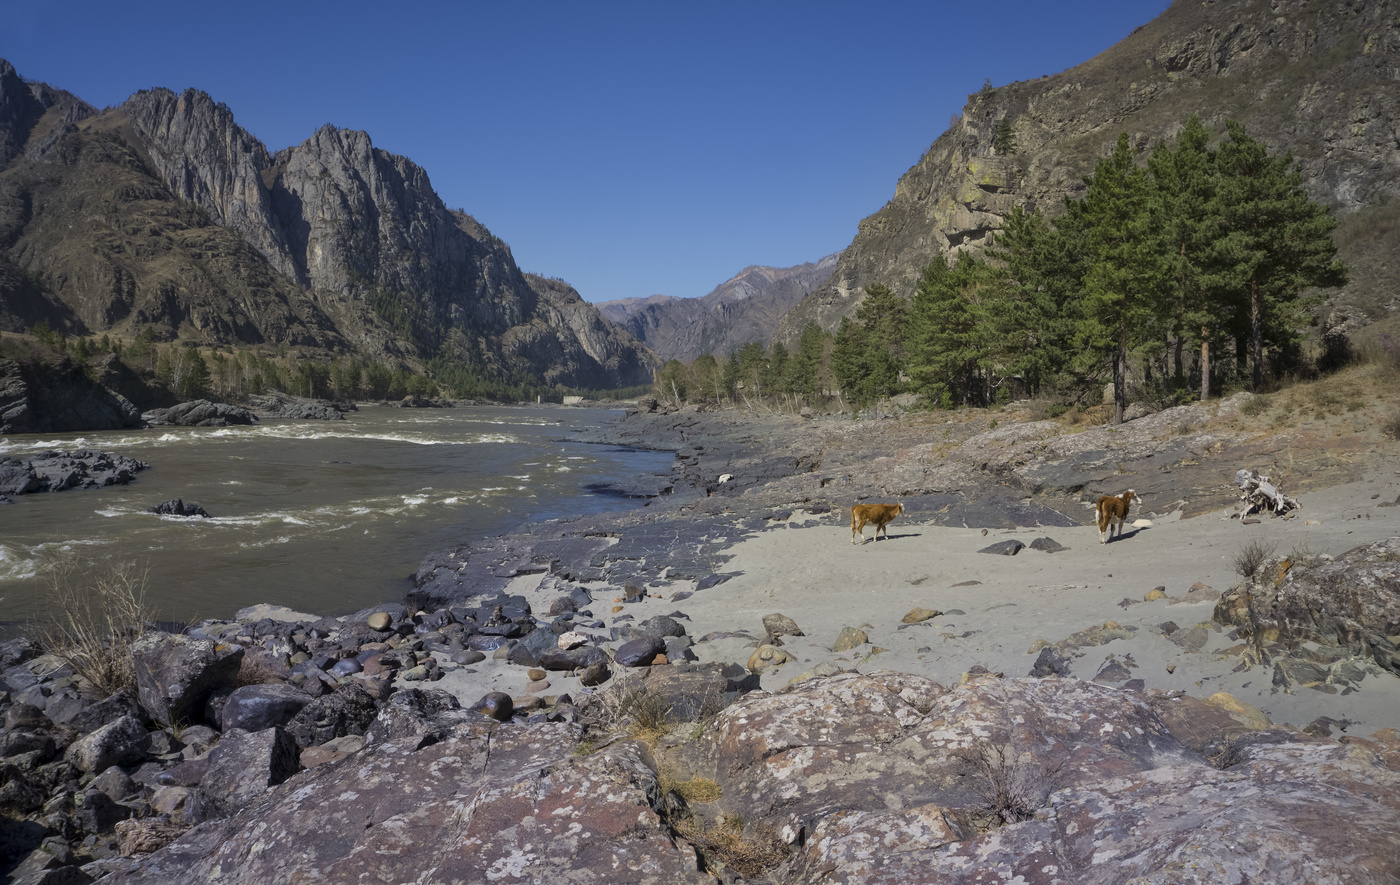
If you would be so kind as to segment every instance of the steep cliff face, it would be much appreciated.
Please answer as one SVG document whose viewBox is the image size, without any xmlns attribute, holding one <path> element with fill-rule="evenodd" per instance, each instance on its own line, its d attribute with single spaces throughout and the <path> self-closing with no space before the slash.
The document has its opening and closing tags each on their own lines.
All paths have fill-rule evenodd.
<svg viewBox="0 0 1400 885">
<path fill-rule="evenodd" d="M 40 311 L 36 298 L 53 306 L 47 315 L 56 326 L 76 335 L 149 326 L 162 338 L 233 344 L 280 343 L 333 350 L 344 349 L 345 342 L 305 291 L 271 268 L 258 252 L 233 230 L 215 225 L 201 209 L 173 197 L 112 112 L 76 122 L 50 119 L 63 111 L 51 106 L 36 129 L 52 123 L 51 139 L 37 152 L 33 140 L 23 155 L 0 172 L 0 247 L 14 267 L 15 287 L 0 290 L 0 317 L 11 328 L 22 328 Z"/>
<path fill-rule="evenodd" d="M 1304 0 L 1244 0 L 1206 3 L 1178 0 L 1166 12 L 1099 56 L 1060 74 L 984 90 L 972 96 L 959 118 L 900 180 L 891 201 L 865 220 L 827 283 L 783 319 L 777 338 L 791 343 L 808 321 L 832 330 L 860 304 L 866 284 L 880 282 L 903 294 L 912 294 L 922 268 L 958 249 L 984 249 L 1012 206 L 1059 212 L 1065 197 L 1079 194 L 1096 159 L 1110 151 L 1119 132 L 1127 131 L 1141 150 L 1174 136 L 1193 112 L 1218 131 L 1226 118 L 1237 119 L 1275 151 L 1291 151 L 1302 168 L 1311 196 L 1334 208 L 1343 224 L 1339 242 L 1344 260 L 1363 269 L 1348 287 L 1332 297 L 1329 310 L 1354 317 L 1377 316 L 1394 309 L 1400 266 L 1377 258 L 1400 248 L 1400 230 L 1388 205 L 1400 192 L 1400 88 L 1400 18 L 1393 3 Z M 1015 146 L 999 152 L 994 145 L 997 126 L 1007 127 Z"/>
<path fill-rule="evenodd" d="M 525 273 L 525 279 L 538 298 L 534 321 L 516 326 L 507 333 L 504 342 L 507 352 L 533 363 L 547 362 L 554 368 L 545 375 L 548 382 L 579 388 L 604 389 L 650 383 L 661 360 L 626 331 L 610 322 L 594 307 L 585 302 L 576 290 L 561 281 Z"/>
<path fill-rule="evenodd" d="M 727 354 L 748 342 L 769 343 L 783 315 L 828 278 L 837 264 L 839 253 L 811 262 L 786 269 L 751 265 L 701 298 L 678 298 L 664 295 L 599 303 L 598 309 L 652 349 L 663 360 L 676 359 L 687 362 L 703 354 Z"/>
<path fill-rule="evenodd" d="M 9 153 L 9 163 L 0 163 L 0 323 L 21 329 L 45 310 L 76 335 L 153 325 L 162 338 L 224 344 L 285 344 L 409 364 L 435 356 L 467 358 L 479 369 L 505 376 L 521 371 L 568 384 L 607 387 L 646 382 L 653 359 L 638 342 L 613 330 L 587 303 L 547 304 L 516 265 L 508 247 L 476 220 L 441 203 L 422 167 L 374 147 L 367 133 L 327 127 L 275 156 L 235 121 L 231 111 L 201 91 L 146 90 L 102 114 L 76 113 L 45 87 L 25 85 L 7 64 L 0 72 L 0 149 Z"/>
<path fill-rule="evenodd" d="M 176 197 L 200 206 L 215 224 L 232 229 L 257 250 L 279 272 L 306 286 L 307 280 L 294 263 L 280 221 L 273 216 L 271 196 L 263 181 L 272 160 L 264 146 L 235 122 L 231 110 L 204 93 L 190 88 L 178 96 L 167 88 L 139 91 L 122 106 L 122 113 L 139 137 L 155 171 Z"/>
</svg>

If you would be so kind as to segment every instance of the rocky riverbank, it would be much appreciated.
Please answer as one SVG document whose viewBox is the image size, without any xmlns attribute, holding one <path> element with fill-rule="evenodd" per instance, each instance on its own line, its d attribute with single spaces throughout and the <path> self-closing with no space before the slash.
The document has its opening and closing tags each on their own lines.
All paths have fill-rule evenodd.
<svg viewBox="0 0 1400 885">
<path fill-rule="evenodd" d="M 670 479 L 598 491 L 646 500 L 644 508 L 556 522 L 429 556 L 407 600 L 335 619 L 261 607 L 137 644 L 137 692 L 101 698 L 62 661 L 20 642 L 4 649 L 5 754 L 0 797 L 11 809 L 16 881 L 267 881 L 309 875 L 438 881 L 1158 881 L 1386 882 L 1400 873 L 1400 701 L 1394 647 L 1400 637 L 1397 451 L 1374 430 L 1338 419 L 1261 435 L 1240 418 L 1246 397 L 1146 416 L 1121 428 L 1079 428 L 1004 412 L 862 420 L 638 411 L 593 440 L 677 451 Z M 1248 525 L 1230 518 L 1238 466 L 1271 471 L 1304 506 L 1295 517 Z M 1132 485 L 1145 500 L 1123 538 L 1101 546 L 1084 504 Z M 852 546 L 844 510 L 861 499 L 904 502 L 889 539 Z M 1232 560 L 1254 541 L 1275 548 L 1243 583 Z M 1337 587 L 1365 587 L 1358 606 L 1335 606 Z M 1009 556 L 981 551 L 1046 538 Z"/>
</svg>

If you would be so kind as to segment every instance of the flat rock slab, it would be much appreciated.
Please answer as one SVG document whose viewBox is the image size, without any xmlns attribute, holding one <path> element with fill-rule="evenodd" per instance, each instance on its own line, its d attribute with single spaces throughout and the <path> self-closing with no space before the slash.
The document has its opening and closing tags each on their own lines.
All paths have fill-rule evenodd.
<svg viewBox="0 0 1400 885">
<path fill-rule="evenodd" d="M 995 543 L 979 550 L 979 553 L 999 555 L 1014 556 L 1027 546 L 1023 542 L 1014 539 L 1004 541 Z"/>
</svg>

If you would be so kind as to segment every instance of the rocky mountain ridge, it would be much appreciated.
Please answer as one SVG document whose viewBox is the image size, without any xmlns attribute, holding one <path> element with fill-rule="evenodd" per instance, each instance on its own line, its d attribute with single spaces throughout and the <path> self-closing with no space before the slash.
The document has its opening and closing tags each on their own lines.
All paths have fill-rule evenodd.
<svg viewBox="0 0 1400 885">
<path fill-rule="evenodd" d="M 508 246 L 465 212 L 446 208 L 421 166 L 375 147 L 367 133 L 324 126 L 303 143 L 273 154 L 236 122 L 230 109 L 199 90 L 143 89 L 120 106 L 100 112 L 50 87 L 23 82 L 10 64 L 0 62 L 0 323 L 15 331 L 45 318 L 64 332 L 81 335 L 153 327 L 160 339 L 224 345 L 285 345 L 316 353 L 351 353 L 396 365 L 420 365 L 430 357 L 446 355 L 485 376 L 505 377 L 523 372 L 569 386 L 608 388 L 649 382 L 656 358 L 578 299 L 568 323 L 516 266 Z"/>
<path fill-rule="evenodd" d="M 827 279 L 837 264 L 839 253 L 789 268 L 749 266 L 701 298 L 681 298 L 663 295 L 603 302 L 595 305 L 603 314 L 651 348 L 662 360 L 690 361 L 704 354 L 726 354 L 751 341 L 768 344 L 784 314 Z"/>
<path fill-rule="evenodd" d="M 890 202 L 863 221 L 827 283 L 784 318 L 776 338 L 791 344 L 809 321 L 834 331 L 843 316 L 853 316 L 867 285 L 878 282 L 909 296 L 926 264 L 963 249 L 985 249 L 1014 205 L 1056 214 L 1066 196 L 1079 195 L 1096 159 L 1110 151 L 1119 132 L 1126 131 L 1141 151 L 1175 135 L 1192 113 L 1218 131 L 1226 118 L 1238 120 L 1275 152 L 1291 151 L 1304 174 L 1309 194 L 1339 214 L 1339 251 L 1351 270 L 1351 283 L 1331 297 L 1323 318 L 1330 324 L 1363 323 L 1395 312 L 1400 269 L 1391 258 L 1400 247 L 1400 140 L 1396 136 L 1400 97 L 1393 84 L 1400 67 L 1400 22 L 1389 3 L 1320 3 L 1307 0 L 1245 0 L 1229 3 L 1178 2 L 1108 50 L 1065 72 L 973 93 L 959 117 L 899 181 Z"/>
</svg>

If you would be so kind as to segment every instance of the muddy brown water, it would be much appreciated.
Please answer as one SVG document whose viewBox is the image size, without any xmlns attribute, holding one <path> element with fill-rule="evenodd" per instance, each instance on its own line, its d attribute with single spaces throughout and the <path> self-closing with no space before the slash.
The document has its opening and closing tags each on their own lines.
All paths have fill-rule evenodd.
<svg viewBox="0 0 1400 885">
<path fill-rule="evenodd" d="M 174 621 L 229 616 L 244 606 L 266 602 L 320 614 L 339 614 L 401 598 L 422 558 L 431 551 L 520 528 L 538 520 L 638 506 L 642 501 L 596 491 L 597 487 L 625 487 L 640 475 L 669 473 L 672 455 L 576 442 L 569 437 L 619 417 L 618 411 L 554 407 L 481 407 L 411 410 L 369 407 L 335 422 L 266 421 L 253 427 L 171 428 L 74 434 L 16 435 L 0 438 L 0 454 L 18 458 L 44 450 L 98 449 L 151 463 L 131 485 L 20 496 L 0 511 L 0 631 L 13 632 L 46 607 L 43 574 L 46 558 L 76 558 L 85 568 L 113 560 L 150 568 L 146 594 L 161 618 Z M 145 511 L 176 496 L 205 507 L 211 519 L 160 517 Z"/>
</svg>

